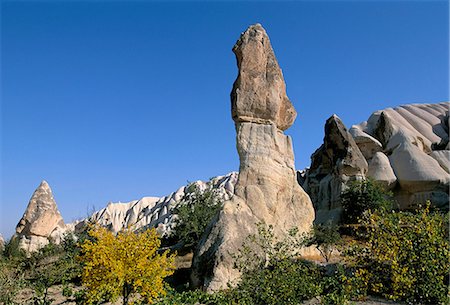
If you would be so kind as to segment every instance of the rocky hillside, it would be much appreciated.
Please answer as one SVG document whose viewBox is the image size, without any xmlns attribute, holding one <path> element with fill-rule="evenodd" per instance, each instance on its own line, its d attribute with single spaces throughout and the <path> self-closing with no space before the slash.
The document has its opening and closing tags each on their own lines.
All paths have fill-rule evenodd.
<svg viewBox="0 0 450 305">
<path fill-rule="evenodd" d="M 50 187 L 45 180 L 40 184 L 33 194 L 22 218 L 17 225 L 15 237 L 20 238 L 20 247 L 29 252 L 35 251 L 52 241 L 59 243 L 65 233 L 83 227 L 87 222 L 92 221 L 100 224 L 115 232 L 128 227 L 139 229 L 145 227 L 157 227 L 162 236 L 168 234 L 174 225 L 173 208 L 186 196 L 194 191 L 194 184 L 202 190 L 210 187 L 215 189 L 224 200 L 228 200 L 234 192 L 234 188 L 239 173 L 233 172 L 223 176 L 217 176 L 206 182 L 198 181 L 180 188 L 166 197 L 147 197 L 124 203 L 110 203 L 104 208 L 95 212 L 88 218 L 73 223 L 65 224 L 58 209 Z"/>
<path fill-rule="evenodd" d="M 131 227 L 132 228 L 157 227 L 162 236 L 168 234 L 174 226 L 174 219 L 172 211 L 183 198 L 194 190 L 193 185 L 194 183 L 202 190 L 210 187 L 217 190 L 218 194 L 224 200 L 228 200 L 234 192 L 234 187 L 237 181 L 238 173 L 232 172 L 224 176 L 219 176 L 212 178 L 209 182 L 197 181 L 192 184 L 180 187 L 178 190 L 165 197 L 146 197 L 126 203 L 110 203 L 104 208 L 96 212 L 89 218 L 78 223 L 77 227 L 82 225 L 87 221 L 93 221 L 102 225 L 108 228 L 114 232 L 117 232 L 125 228 Z"/>
<path fill-rule="evenodd" d="M 311 156 L 311 167 L 300 180 L 314 203 L 317 222 L 339 219 L 341 211 L 340 194 L 351 181 L 369 177 L 383 184 L 387 189 L 392 190 L 401 209 L 406 209 L 429 200 L 436 206 L 448 208 L 449 196 L 449 161 L 450 157 L 449 142 L 449 102 L 434 104 L 414 104 L 385 109 L 374 112 L 366 122 L 352 126 L 349 131 L 335 114 L 325 124 L 324 144 Z"/>
</svg>

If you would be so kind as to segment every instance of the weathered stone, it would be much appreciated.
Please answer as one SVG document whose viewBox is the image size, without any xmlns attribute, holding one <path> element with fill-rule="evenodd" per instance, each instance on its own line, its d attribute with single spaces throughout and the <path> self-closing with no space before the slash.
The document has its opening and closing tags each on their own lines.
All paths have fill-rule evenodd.
<svg viewBox="0 0 450 305">
<path fill-rule="evenodd" d="M 2 235 L 0 233 L 0 251 L 4 251 L 3 250 L 5 246 L 5 241 Z"/>
<path fill-rule="evenodd" d="M 377 152 L 370 161 L 367 176 L 371 178 L 381 184 L 386 190 L 390 190 L 395 187 L 397 181 L 397 177 L 396 177 L 392 168 L 390 164 L 389 159 L 385 154 L 381 152 Z"/>
<path fill-rule="evenodd" d="M 448 210 L 449 190 L 449 163 L 450 152 L 448 148 L 448 111 L 450 103 L 446 102 L 437 104 L 411 104 L 377 111 L 372 114 L 367 121 L 358 125 L 354 125 L 350 131 L 362 153 L 369 163 L 368 176 L 383 184 L 389 189 L 393 190 L 394 198 L 400 208 L 407 208 L 430 200 L 434 205 Z M 342 162 L 338 159 L 332 160 L 322 153 L 326 150 L 322 147 L 314 154 L 311 168 L 306 176 L 305 187 L 312 199 L 317 210 L 316 222 L 329 218 L 335 218 L 340 206 L 339 197 L 332 194 L 343 190 L 336 181 L 343 181 L 364 178 L 363 173 L 351 174 L 339 173 L 335 169 L 335 174 L 331 174 L 330 168 L 338 168 Z M 326 207 L 330 210 L 328 214 L 323 212 Z"/>
<path fill-rule="evenodd" d="M 60 214 L 53 196 L 51 189 L 46 181 L 42 181 L 33 194 L 30 200 L 26 210 L 23 216 L 16 227 L 16 237 L 20 239 L 20 247 L 24 249 L 28 252 L 32 252 L 37 250 L 44 245 L 48 243 L 52 233 L 56 230 L 64 228 L 65 226 L 63 219 Z"/>
<path fill-rule="evenodd" d="M 286 94 L 286 88 L 282 72 L 275 57 L 273 50 L 266 32 L 260 24 L 255 24 L 247 29 L 240 38 L 232 49 L 236 56 L 239 68 L 239 74 L 234 84 L 231 95 L 232 105 L 232 116 L 235 122 L 252 122 L 264 124 L 269 124 L 274 123 L 281 130 L 285 130 L 291 126 L 295 120 L 297 114 Z"/>
<path fill-rule="evenodd" d="M 381 143 L 376 139 L 370 135 L 361 130 L 358 126 L 353 126 L 349 131 L 358 147 L 366 160 L 370 160 L 376 153 L 382 151 L 383 147 Z"/>
<path fill-rule="evenodd" d="M 316 222 L 321 223 L 332 221 L 336 222 L 339 220 L 341 211 L 340 196 L 345 189 L 350 181 L 364 179 L 368 169 L 368 164 L 353 138 L 337 115 L 333 115 L 327 121 L 325 125 L 325 132 L 324 141 L 320 148 L 311 156 L 311 166 L 306 176 L 306 179 L 303 185 L 313 201 L 316 212 Z"/>
<path fill-rule="evenodd" d="M 434 151 L 429 155 L 432 157 L 437 161 L 438 161 L 439 165 L 448 173 L 450 173 L 450 168 L 449 170 L 450 164 L 450 150 L 436 150 L 438 151 Z"/>
<path fill-rule="evenodd" d="M 403 142 L 389 157 L 390 162 L 401 187 L 415 192 L 428 191 L 441 184 L 449 184 L 449 175 L 439 164 L 434 158 L 424 153 L 416 146 L 408 142 Z"/>
<path fill-rule="evenodd" d="M 297 182 L 291 138 L 281 132 L 292 124 L 295 118 L 295 111 L 286 96 L 284 81 L 271 47 L 266 32 L 259 24 L 250 27 L 241 37 L 233 49 L 237 58 L 239 73 L 231 94 L 233 118 L 236 124 L 237 138 L 237 148 L 240 160 L 239 178 L 232 199 L 224 203 L 223 208 L 207 229 L 194 256 L 192 279 L 194 286 L 202 286 L 211 291 L 226 288 L 228 283 L 235 284 L 241 274 L 234 268 L 233 253 L 237 253 L 246 237 L 256 232 L 256 224 L 261 222 L 273 226 L 275 235 L 279 237 L 286 236 L 288 230 L 297 227 L 301 233 L 310 230 L 314 217 L 314 211 L 310 199 Z"/>
<path fill-rule="evenodd" d="M 194 188 L 187 186 L 183 186 L 176 191 L 164 197 L 146 197 L 128 202 L 109 203 L 106 207 L 94 213 L 87 219 L 82 222 L 93 221 L 109 229 L 115 233 L 130 227 L 138 229 L 146 227 L 157 227 L 159 232 L 164 236 L 169 235 L 175 224 L 173 210 L 183 198 L 193 192 Z M 227 200 L 233 195 L 235 186 L 238 176 L 238 172 L 232 172 L 226 175 L 214 177 L 209 182 L 197 181 L 192 183 L 202 190 L 212 188 L 222 200 Z M 80 223 L 78 227 L 83 226 Z"/>
</svg>

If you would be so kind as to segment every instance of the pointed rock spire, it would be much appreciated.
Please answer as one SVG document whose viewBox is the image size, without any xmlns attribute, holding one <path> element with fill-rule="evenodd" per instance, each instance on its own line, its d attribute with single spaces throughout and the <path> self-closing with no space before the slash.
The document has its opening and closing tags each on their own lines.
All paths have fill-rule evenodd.
<svg viewBox="0 0 450 305">
<path fill-rule="evenodd" d="M 45 240 L 49 238 L 54 231 L 58 229 L 64 228 L 64 221 L 58 209 L 50 187 L 47 182 L 43 180 L 33 194 L 28 204 L 26 211 L 16 227 L 16 236 L 21 239 L 21 245 L 25 250 L 34 251 L 42 244 L 46 244 Z"/>
</svg>

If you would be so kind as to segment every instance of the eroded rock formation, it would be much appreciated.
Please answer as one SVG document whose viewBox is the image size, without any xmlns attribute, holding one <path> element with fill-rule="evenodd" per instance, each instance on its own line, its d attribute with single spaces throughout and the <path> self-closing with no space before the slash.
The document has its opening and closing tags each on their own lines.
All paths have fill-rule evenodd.
<svg viewBox="0 0 450 305">
<path fill-rule="evenodd" d="M 413 104 L 390 108 L 374 112 L 367 121 L 353 127 L 347 132 L 344 125 L 339 120 L 341 127 L 337 128 L 329 124 L 337 120 L 332 118 L 326 122 L 324 144 L 312 156 L 312 165 L 305 175 L 305 179 L 303 185 L 313 200 L 317 213 L 316 222 L 324 222 L 330 219 L 338 220 L 340 216 L 340 194 L 347 186 L 349 181 L 369 177 L 379 182 L 394 193 L 394 197 L 401 209 L 406 209 L 429 200 L 436 206 L 448 208 L 449 196 L 448 190 L 450 177 L 449 173 L 450 155 L 449 144 L 448 114 L 450 103 L 446 102 L 437 104 Z M 341 172 L 342 163 L 351 165 L 352 171 Z M 333 137 L 333 134 L 341 134 L 341 137 Z M 330 155 L 337 156 L 331 159 Z"/>
<path fill-rule="evenodd" d="M 178 190 L 164 197 L 146 197 L 136 200 L 124 203 L 110 203 L 104 208 L 94 213 L 87 219 L 77 224 L 77 228 L 81 226 L 87 221 L 94 221 L 116 233 L 125 228 L 134 228 L 138 229 L 148 227 L 157 227 L 158 231 L 163 235 L 168 235 L 171 231 L 174 225 L 174 218 L 173 210 L 182 199 L 193 191 L 192 185 L 194 184 L 202 190 L 209 188 L 214 189 L 219 197 L 224 200 L 228 200 L 233 194 L 238 175 L 235 171 L 223 176 L 218 176 L 213 178 L 207 182 L 197 181 L 185 186 L 180 187 Z"/>
<path fill-rule="evenodd" d="M 296 227 L 302 232 L 309 230 L 314 219 L 314 211 L 310 199 L 297 182 L 291 138 L 285 135 L 282 131 L 290 127 L 295 120 L 296 112 L 286 94 L 283 76 L 277 62 L 268 37 L 261 25 L 257 24 L 250 27 L 243 33 L 233 49 L 236 56 L 239 73 L 231 92 L 232 116 L 236 126 L 237 138 L 237 148 L 240 160 L 239 176 L 232 199 L 224 203 L 223 209 L 209 227 L 194 256 L 192 280 L 195 286 L 203 286 L 210 291 L 225 288 L 228 282 L 233 283 L 239 278 L 239 272 L 233 268 L 234 262 L 231 254 L 237 252 L 245 238 L 256 231 L 256 224 L 260 222 L 273 225 L 276 236 L 284 236 L 289 229 Z"/>
<path fill-rule="evenodd" d="M 17 225 L 15 237 L 20 239 L 19 246 L 29 253 L 37 250 L 47 244 L 52 240 L 57 243 L 59 242 L 63 232 L 66 228 L 66 227 L 58 209 L 50 187 L 46 181 L 42 181 L 31 197 L 26 210 L 23 216 Z"/>
<path fill-rule="evenodd" d="M 340 203 L 340 195 L 348 183 L 352 181 L 364 179 L 368 169 L 368 165 L 364 157 L 355 141 L 338 116 L 333 115 L 326 121 L 324 142 L 319 149 L 316 150 L 311 157 L 312 162 L 303 185 L 313 201 L 316 212 L 316 222 L 323 223 L 329 221 L 337 221 L 340 217 L 342 210 Z"/>
</svg>

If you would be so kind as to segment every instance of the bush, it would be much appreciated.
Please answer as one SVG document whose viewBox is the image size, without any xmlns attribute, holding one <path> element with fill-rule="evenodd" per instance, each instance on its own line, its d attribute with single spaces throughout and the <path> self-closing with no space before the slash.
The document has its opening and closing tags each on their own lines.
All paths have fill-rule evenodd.
<svg viewBox="0 0 450 305">
<path fill-rule="evenodd" d="M 341 203 L 343 208 L 342 219 L 342 223 L 357 223 L 359 218 L 367 211 L 384 210 L 390 210 L 394 207 L 394 203 L 391 199 L 392 194 L 384 190 L 381 186 L 371 179 L 366 179 L 368 180 L 355 181 L 349 185 L 348 189 L 341 194 Z"/>
<path fill-rule="evenodd" d="M 338 230 L 338 226 L 330 224 L 315 224 L 306 240 L 306 245 L 308 246 L 315 245 L 316 248 L 328 263 L 334 250 L 336 246 L 340 244 L 341 240 L 342 240 Z"/>
<path fill-rule="evenodd" d="M 267 226 L 263 224 L 258 224 L 258 233 L 250 236 L 246 239 L 241 250 L 235 257 L 236 262 L 236 266 L 242 274 L 241 280 L 233 290 L 232 297 L 238 304 L 295 304 L 319 295 L 321 291 L 320 282 L 321 275 L 318 267 L 313 264 L 298 259 L 300 251 L 304 244 L 304 236 L 299 235 L 297 229 L 292 229 L 284 239 L 279 240 L 275 237 L 272 226 Z"/>
<path fill-rule="evenodd" d="M 123 304 L 127 304 L 132 296 L 138 297 L 137 293 L 147 302 L 151 304 L 158 297 L 165 294 L 164 285 L 164 278 L 172 274 L 174 269 L 174 255 L 169 255 L 167 251 L 161 254 L 157 252 L 160 245 L 160 240 L 155 229 L 148 229 L 142 232 L 136 233 L 129 230 L 124 230 L 115 235 L 105 228 L 95 226 L 90 229 L 89 234 L 93 239 L 86 239 L 82 245 L 83 254 L 81 258 L 84 263 L 82 279 L 83 284 L 87 289 L 86 298 L 88 303 L 96 303 L 104 300 L 114 302 L 122 295 Z"/>
<path fill-rule="evenodd" d="M 426 207 L 414 213 L 406 212 L 393 212 L 381 211 L 368 213 L 360 222 L 365 229 L 362 233 L 363 242 L 352 246 L 346 251 L 346 256 L 353 265 L 355 277 L 363 282 L 368 293 L 378 294 L 393 300 L 403 300 L 413 304 L 448 304 L 448 275 L 450 271 L 450 247 L 446 232 L 444 216 L 439 213 L 430 213 L 430 203 L 427 203 Z"/>
<path fill-rule="evenodd" d="M 222 202 L 217 190 L 212 188 L 211 186 L 204 190 L 202 190 L 195 184 L 191 184 L 189 187 L 193 189 L 190 193 L 186 194 L 182 201 L 177 206 L 174 210 L 174 214 L 177 215 L 176 223 L 172 237 L 181 242 L 188 248 L 194 248 L 198 243 L 207 226 L 222 207 Z"/>
</svg>

